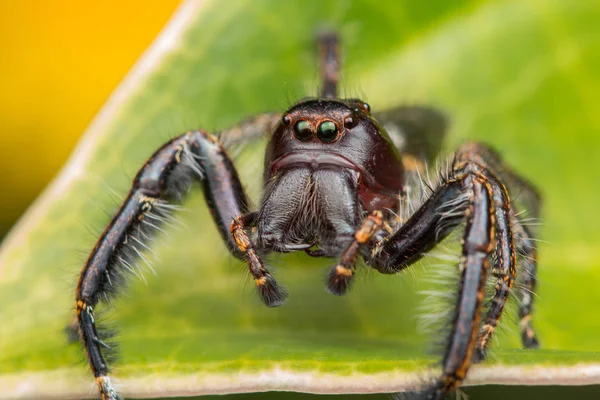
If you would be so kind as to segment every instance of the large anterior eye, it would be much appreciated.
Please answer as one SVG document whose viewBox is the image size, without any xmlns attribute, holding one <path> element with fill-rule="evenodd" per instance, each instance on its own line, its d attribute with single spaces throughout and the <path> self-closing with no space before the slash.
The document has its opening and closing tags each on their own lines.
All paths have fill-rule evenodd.
<svg viewBox="0 0 600 400">
<path fill-rule="evenodd" d="M 338 130 L 337 125 L 333 122 L 329 121 L 325 121 L 320 124 L 318 128 L 317 135 L 319 139 L 323 142 L 328 143 L 333 141 L 337 138 Z"/>
<path fill-rule="evenodd" d="M 309 121 L 305 121 L 301 120 L 296 123 L 294 127 L 294 134 L 297 139 L 301 141 L 309 141 L 312 137 L 312 133 Z"/>
</svg>

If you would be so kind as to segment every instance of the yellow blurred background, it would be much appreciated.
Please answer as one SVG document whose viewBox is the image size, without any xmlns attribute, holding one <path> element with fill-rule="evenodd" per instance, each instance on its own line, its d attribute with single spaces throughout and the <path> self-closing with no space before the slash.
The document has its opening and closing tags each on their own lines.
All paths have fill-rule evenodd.
<svg viewBox="0 0 600 400">
<path fill-rule="evenodd" d="M 69 155 L 81 134 L 113 90 L 142 53 L 151 43 L 179 4 L 180 0 L 133 0 L 125 1 L 36 0 L 14 1 L 2 0 L 0 4 L 0 171 L 0 239 L 58 171 Z"/>
</svg>

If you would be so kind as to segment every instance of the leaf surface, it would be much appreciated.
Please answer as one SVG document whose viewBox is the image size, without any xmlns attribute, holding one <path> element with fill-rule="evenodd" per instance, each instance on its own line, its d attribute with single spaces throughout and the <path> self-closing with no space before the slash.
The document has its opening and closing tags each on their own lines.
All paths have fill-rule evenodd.
<svg viewBox="0 0 600 400">
<path fill-rule="evenodd" d="M 318 79 L 314 34 L 318 29 L 333 28 L 340 32 L 344 43 L 343 94 L 367 99 L 376 111 L 404 103 L 433 104 L 451 116 L 453 124 L 447 145 L 447 155 L 462 141 L 475 138 L 494 145 L 513 167 L 538 186 L 544 198 L 539 288 L 534 319 L 543 345 L 541 351 L 521 350 L 516 327 L 505 317 L 507 328 L 488 361 L 471 369 L 469 383 L 540 384 L 600 383 L 600 324 L 595 312 L 600 303 L 598 250 L 600 246 L 597 205 L 600 187 L 600 102 L 597 92 L 600 82 L 600 4 L 586 0 L 426 2 L 302 1 L 255 0 L 228 2 L 187 2 L 99 114 L 64 170 L 5 240 L 0 255 L 0 398 L 74 398 L 89 396 L 92 377 L 77 346 L 68 346 L 64 329 L 73 316 L 74 288 L 82 264 L 141 164 L 162 142 L 189 129 L 221 130 L 259 111 L 283 110 L 298 98 L 317 94 Z M 273 390 L 293 390 L 319 393 L 390 392 L 408 387 L 438 358 L 426 353 L 426 338 L 416 330 L 420 290 L 426 288 L 427 259 L 414 275 L 384 276 L 363 269 L 354 290 L 342 299 L 326 294 L 323 280 L 329 263 L 294 254 L 272 258 L 278 280 L 291 291 L 286 306 L 269 310 L 259 303 L 242 264 L 229 257 L 197 189 L 189 197 L 179 218 L 189 228 L 173 229 L 155 245 L 157 276 L 146 273 L 147 284 L 136 279 L 105 317 L 118 327 L 121 358 L 112 373 L 126 396 L 148 397 Z M 261 145 L 248 148 L 236 158 L 250 193 L 260 193 Z"/>
</svg>

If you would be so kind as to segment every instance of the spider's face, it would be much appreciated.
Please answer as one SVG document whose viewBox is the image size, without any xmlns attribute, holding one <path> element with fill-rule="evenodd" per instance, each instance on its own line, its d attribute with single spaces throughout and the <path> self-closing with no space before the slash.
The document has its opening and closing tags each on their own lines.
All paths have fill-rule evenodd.
<svg viewBox="0 0 600 400">
<path fill-rule="evenodd" d="M 370 119 L 370 108 L 367 104 L 359 100 L 338 101 L 328 100 L 308 100 L 294 106 L 283 115 L 281 127 L 285 130 L 286 136 L 289 140 L 305 143 L 322 144 L 332 144 L 338 141 L 348 134 L 350 130 L 357 127 L 361 121 L 366 122 Z"/>
<path fill-rule="evenodd" d="M 338 142 L 362 122 L 370 121 L 370 110 L 369 105 L 359 100 L 320 100 L 307 100 L 297 104 L 284 113 L 275 135 L 280 134 L 282 140 L 290 142 L 289 145 L 299 149 L 321 147 L 325 149 L 332 146 L 323 147 L 322 145 L 332 145 Z"/>
<path fill-rule="evenodd" d="M 357 99 L 333 100 L 318 99 L 304 101 L 292 107 L 284 113 L 281 120 L 272 137 L 267 149 L 265 161 L 265 183 L 277 171 L 299 167 L 308 168 L 314 171 L 322 169 L 349 169 L 359 173 L 367 186 L 382 192 L 399 192 L 402 184 L 403 172 L 399 154 L 385 131 L 372 117 L 369 105 Z"/>
</svg>

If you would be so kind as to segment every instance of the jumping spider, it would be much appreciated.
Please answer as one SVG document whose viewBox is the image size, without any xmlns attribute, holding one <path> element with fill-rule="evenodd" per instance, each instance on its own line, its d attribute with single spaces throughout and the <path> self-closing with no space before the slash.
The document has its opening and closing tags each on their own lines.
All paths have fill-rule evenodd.
<svg viewBox="0 0 600 400">
<path fill-rule="evenodd" d="M 528 348 L 539 346 L 531 325 L 532 294 L 536 281 L 536 250 L 530 238 L 534 232 L 524 225 L 511 205 L 510 193 L 518 191 L 536 217 L 539 209 L 539 197 L 533 187 L 504 165 L 497 153 L 485 145 L 474 143 L 463 144 L 455 153 L 450 170 L 410 217 L 403 221 L 395 211 L 407 203 L 411 180 L 440 150 L 446 123 L 438 112 L 424 107 L 407 107 L 376 114 L 360 99 L 337 99 L 340 52 L 337 35 L 324 33 L 319 39 L 322 85 L 320 98 L 299 101 L 283 114 L 265 114 L 252 118 L 220 136 L 229 143 L 238 143 L 272 132 L 265 155 L 264 188 L 259 210 L 252 212 L 233 163 L 218 138 L 203 131 L 188 132 L 168 142 L 155 152 L 140 170 L 126 199 L 97 242 L 81 273 L 76 290 L 76 325 L 103 400 L 114 400 L 118 397 L 110 382 L 103 350 L 106 345 L 99 335 L 94 316 L 94 306 L 115 292 L 127 271 L 135 273 L 133 265 L 151 234 L 157 230 L 194 180 L 200 182 L 214 221 L 231 254 L 246 262 L 262 301 L 269 307 L 282 306 L 287 296 L 262 261 L 262 256 L 270 252 L 306 251 L 310 256 L 335 258 L 340 261 L 329 272 L 327 288 L 334 295 L 343 295 L 351 282 L 358 257 L 371 267 L 384 274 L 395 274 L 409 267 L 459 226 L 463 226 L 460 288 L 443 359 L 441 376 L 420 394 L 426 399 L 441 399 L 462 383 L 472 362 L 482 361 L 516 279 L 518 254 L 524 271 L 519 293 L 522 342 Z M 484 288 L 489 273 L 497 281 L 488 307 L 484 307 Z"/>
</svg>

